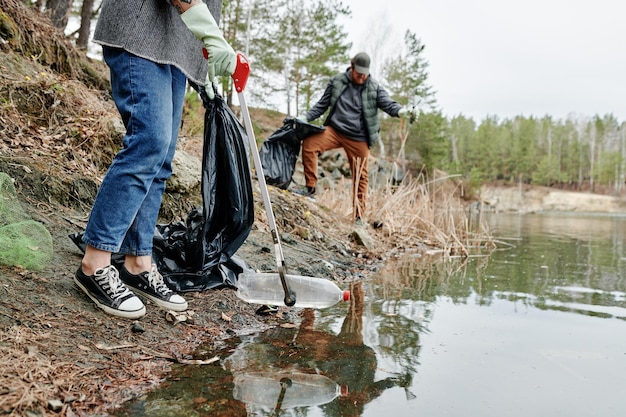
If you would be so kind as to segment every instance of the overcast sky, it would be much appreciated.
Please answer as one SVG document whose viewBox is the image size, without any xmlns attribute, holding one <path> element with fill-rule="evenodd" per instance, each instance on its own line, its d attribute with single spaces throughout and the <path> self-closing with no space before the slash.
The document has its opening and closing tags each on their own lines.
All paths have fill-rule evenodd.
<svg viewBox="0 0 626 417">
<path fill-rule="evenodd" d="M 345 24 L 353 45 L 352 53 L 364 50 L 375 56 L 380 55 L 375 45 L 380 43 L 380 28 L 386 27 L 386 51 L 402 44 L 402 36 L 407 29 L 415 33 L 425 46 L 424 57 L 429 64 L 428 74 L 441 110 L 448 116 L 462 114 L 481 122 L 488 114 L 508 119 L 517 115 L 541 117 L 548 114 L 556 119 L 565 119 L 571 114 L 581 117 L 612 114 L 621 122 L 626 121 L 626 4 L 619 0 L 524 0 L 342 0 L 352 11 L 352 17 Z"/>
</svg>

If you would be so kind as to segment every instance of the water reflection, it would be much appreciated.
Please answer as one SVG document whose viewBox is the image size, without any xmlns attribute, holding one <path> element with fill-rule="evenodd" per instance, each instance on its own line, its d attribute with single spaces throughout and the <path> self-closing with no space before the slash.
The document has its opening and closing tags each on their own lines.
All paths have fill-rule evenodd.
<svg viewBox="0 0 626 417">
<path fill-rule="evenodd" d="M 305 309 L 303 320 L 297 329 L 276 328 L 251 337 L 243 341 L 239 346 L 224 362 L 225 368 L 237 376 L 251 372 L 274 372 L 278 375 L 283 375 L 287 372 L 317 374 L 325 376 L 340 386 L 342 394 L 320 406 L 324 416 L 360 416 L 366 404 L 378 397 L 387 389 L 398 386 L 410 386 L 412 374 L 408 369 L 400 374 L 377 378 L 376 371 L 378 367 L 375 350 L 363 342 L 363 319 L 365 303 L 363 283 L 352 283 L 350 287 L 351 295 L 350 305 L 343 319 L 333 316 L 322 316 L 319 311 Z M 258 398 L 247 404 L 249 415 L 272 415 L 273 409 L 266 407 L 254 407 L 250 403 L 267 403 L 268 398 Z M 311 415 L 312 411 L 296 407 L 294 412 L 298 415 Z M 268 397 L 275 398 L 275 392 Z M 338 333 L 332 329 L 339 327 Z M 416 338 L 418 332 L 413 332 Z"/>
<path fill-rule="evenodd" d="M 559 213 L 534 215 L 497 215 L 487 219 L 499 247 L 488 255 L 465 259 L 404 259 L 383 269 L 374 280 L 372 298 L 381 300 L 380 313 L 396 303 L 413 306 L 435 301 L 439 297 L 448 297 L 455 303 L 473 302 L 487 307 L 497 300 L 504 300 L 541 309 L 565 311 L 600 317 L 626 319 L 626 282 L 623 278 L 626 273 L 626 218 L 619 216 L 591 216 Z"/>
<path fill-rule="evenodd" d="M 326 310 L 305 310 L 302 322 L 297 327 L 272 329 L 262 333 L 229 340 L 221 351 L 206 353 L 222 357 L 219 366 L 179 368 L 161 387 L 129 405 L 118 415 L 139 416 L 286 416 L 315 417 L 378 416 L 393 413 L 394 417 L 420 415 L 524 417 L 528 415 L 617 416 L 626 411 L 626 391 L 624 387 L 626 334 L 623 322 L 626 318 L 625 243 L 626 217 L 557 215 L 512 216 L 502 215 L 487 219 L 499 245 L 489 256 L 449 259 L 414 255 L 387 266 L 365 283 L 351 283 L 352 301 Z"/>
<path fill-rule="evenodd" d="M 300 324 L 291 328 L 278 327 L 233 341 L 217 355 L 223 357 L 222 367 L 182 367 L 163 385 L 140 400 L 129 403 L 116 415 L 139 416 L 206 415 L 217 416 L 313 416 L 318 415 L 343 417 L 361 416 L 366 405 L 390 388 L 399 387 L 408 390 L 415 370 L 418 351 L 419 328 L 398 316 L 389 319 L 381 329 L 380 339 L 392 351 L 399 349 L 398 360 L 408 365 L 399 373 L 387 373 L 379 378 L 376 351 L 364 342 L 363 321 L 366 302 L 363 283 L 350 283 L 351 299 L 347 310 L 338 308 L 321 311 L 306 309 Z M 322 316 L 326 311 L 334 311 L 334 314 Z M 404 328 L 406 332 L 399 331 L 396 326 Z"/>
<path fill-rule="evenodd" d="M 520 238 L 516 250 L 494 254 L 485 273 L 476 275 L 480 286 L 479 293 L 483 299 L 496 298 L 527 303 L 541 309 L 552 309 L 609 318 L 626 318 L 625 299 L 626 283 L 622 278 L 625 272 L 625 232 L 625 217 L 607 216 L 591 216 L 568 214 L 544 214 L 532 216 L 499 216 L 492 220 L 497 231 Z"/>
</svg>

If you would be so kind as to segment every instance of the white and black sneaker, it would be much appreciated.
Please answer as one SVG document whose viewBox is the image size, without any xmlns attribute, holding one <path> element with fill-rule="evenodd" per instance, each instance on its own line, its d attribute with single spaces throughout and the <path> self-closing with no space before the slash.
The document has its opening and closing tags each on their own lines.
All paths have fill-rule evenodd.
<svg viewBox="0 0 626 417">
<path fill-rule="evenodd" d="M 123 266 L 120 267 L 120 275 L 121 279 L 126 285 L 134 290 L 138 294 L 150 300 L 160 307 L 166 309 L 174 311 L 184 311 L 188 308 L 188 304 L 185 299 L 171 290 L 165 283 L 162 276 L 158 271 L 156 265 L 152 263 L 152 267 L 150 271 L 146 271 L 136 275 L 131 273 Z"/>
<path fill-rule="evenodd" d="M 134 319 L 144 316 L 146 312 L 145 306 L 139 298 L 128 289 L 120 279 L 118 271 L 112 264 L 104 268 L 97 269 L 93 275 L 87 276 L 80 267 L 76 273 L 74 279 L 75 283 L 82 289 L 97 306 L 109 314 L 121 317 Z"/>
</svg>

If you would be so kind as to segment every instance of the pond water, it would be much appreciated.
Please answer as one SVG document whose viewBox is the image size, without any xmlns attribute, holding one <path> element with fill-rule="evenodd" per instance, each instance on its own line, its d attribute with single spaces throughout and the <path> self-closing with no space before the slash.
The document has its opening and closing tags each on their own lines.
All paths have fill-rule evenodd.
<svg viewBox="0 0 626 417">
<path fill-rule="evenodd" d="M 202 352 L 208 357 L 217 354 L 221 359 L 218 365 L 178 367 L 161 387 L 124 407 L 119 416 L 317 416 L 336 417 L 359 416 L 484 416 L 579 416 L 622 417 L 626 412 L 626 217 L 562 214 L 494 215 L 486 220 L 499 247 L 487 257 L 439 261 L 417 255 L 387 266 L 368 282 L 351 284 L 352 300 L 325 310 L 306 310 L 302 324 L 295 328 L 281 328 L 225 341 L 218 351 Z"/>
</svg>

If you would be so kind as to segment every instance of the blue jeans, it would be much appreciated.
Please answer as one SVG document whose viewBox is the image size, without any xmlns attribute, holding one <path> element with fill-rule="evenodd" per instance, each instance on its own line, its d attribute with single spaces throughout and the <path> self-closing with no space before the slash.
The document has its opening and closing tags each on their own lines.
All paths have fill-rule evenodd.
<svg viewBox="0 0 626 417">
<path fill-rule="evenodd" d="M 86 244 L 100 250 L 127 255 L 143 256 L 151 255 L 154 234 L 166 181 L 172 173 L 171 164 L 175 151 L 186 85 L 186 77 L 179 69 L 171 65 L 158 64 L 116 48 L 103 47 L 104 58 L 110 70 L 113 97 L 126 129 L 122 148 L 115 156 L 98 191 L 83 238 Z"/>
</svg>

